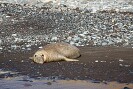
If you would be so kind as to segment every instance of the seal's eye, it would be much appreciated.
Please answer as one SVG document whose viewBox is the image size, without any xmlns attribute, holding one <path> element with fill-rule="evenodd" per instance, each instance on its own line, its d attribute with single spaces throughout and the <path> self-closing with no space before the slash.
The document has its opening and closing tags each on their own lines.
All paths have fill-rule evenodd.
<svg viewBox="0 0 133 89">
<path fill-rule="evenodd" d="M 42 56 L 43 57 L 44 57 L 43 53 Z"/>
<path fill-rule="evenodd" d="M 35 56 L 36 58 L 36 55 Z"/>
</svg>

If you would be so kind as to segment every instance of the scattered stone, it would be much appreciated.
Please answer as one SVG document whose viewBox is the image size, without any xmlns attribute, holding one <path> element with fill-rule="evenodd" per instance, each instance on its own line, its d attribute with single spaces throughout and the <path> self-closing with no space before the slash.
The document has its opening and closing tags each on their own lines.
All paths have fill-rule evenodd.
<svg viewBox="0 0 133 89">
<path fill-rule="evenodd" d="M 52 85 L 52 83 L 50 82 L 45 83 L 48 85 Z"/>
<path fill-rule="evenodd" d="M 1 50 L 4 48 L 0 47 L 0 51 Z"/>
<path fill-rule="evenodd" d="M 21 60 L 21 62 L 24 62 L 24 60 Z"/>
<path fill-rule="evenodd" d="M 16 34 L 12 34 L 13 37 L 16 37 L 18 35 Z"/>
<path fill-rule="evenodd" d="M 97 60 L 95 60 L 95 62 L 100 62 Z"/>
<path fill-rule="evenodd" d="M 93 80 L 92 79 L 92 83 L 101 83 L 101 81 Z"/>
<path fill-rule="evenodd" d="M 32 48 L 28 48 L 26 49 L 30 51 L 31 49 Z"/>
<path fill-rule="evenodd" d="M 120 62 L 123 62 L 125 60 L 119 59 Z"/>
<path fill-rule="evenodd" d="M 43 48 L 44 47 L 40 46 L 39 49 Z"/>
<path fill-rule="evenodd" d="M 115 12 L 110 12 L 113 10 L 98 11 L 94 13 L 86 13 L 86 11 L 90 11 L 88 5 L 87 5 L 86 9 L 82 8 L 79 8 L 75 7 L 75 9 L 69 8 L 69 4 L 67 3 L 73 3 L 67 1 L 65 5 L 66 6 L 68 6 L 64 8 L 71 10 L 67 10 L 61 9 L 65 7 L 51 7 L 53 4 L 48 3 L 45 7 L 50 6 L 49 11 L 48 11 L 41 7 L 29 6 L 25 6 L 17 4 L 13 5 L 14 4 L 5 4 L 1 3 L 0 6 L 1 9 L 6 11 L 1 11 L 2 24 L 0 24 L 1 29 L 0 36 L 0 45 L 7 45 L 11 46 L 12 49 L 21 49 L 26 50 L 28 47 L 28 49 L 33 45 L 39 45 L 42 43 L 61 42 L 61 41 L 70 43 L 70 44 L 78 46 L 84 46 L 88 45 L 93 46 L 104 46 L 108 45 L 119 46 L 131 46 L 132 48 L 133 42 L 133 27 L 132 23 L 133 15 L 132 13 L 125 12 L 127 13 L 118 12 L 114 11 Z M 81 3 L 81 1 L 77 2 L 75 3 Z M 115 3 L 115 8 L 116 6 L 117 8 L 116 2 Z M 97 5 L 99 5 L 99 2 L 97 2 Z M 117 4 L 121 4 L 118 1 Z M 114 4 L 111 4 L 111 6 L 114 6 Z M 94 9 L 98 10 L 98 7 Z M 122 59 L 118 61 L 122 62 Z M 9 10 L 7 12 L 5 9 Z M 123 7 L 121 6 L 120 10 Z M 110 2 L 110 3 L 114 3 L 114 2 Z M 82 5 L 80 4 L 77 6 Z M 125 2 L 120 2 L 123 3 Z M 7 26 L 6 28 L 4 27 Z M 15 45 L 18 44 L 20 45 Z"/>
<path fill-rule="evenodd" d="M 123 64 L 119 64 L 119 66 L 123 66 Z"/>
<path fill-rule="evenodd" d="M 26 45 L 27 49 L 28 48 L 32 46 L 29 44 Z"/>
<path fill-rule="evenodd" d="M 51 41 L 57 41 L 58 39 L 58 37 L 53 37 L 52 36 Z"/>
<path fill-rule="evenodd" d="M 125 67 L 129 67 L 131 65 L 124 65 Z"/>
<path fill-rule="evenodd" d="M 122 88 L 125 89 L 130 89 L 132 88 L 126 87 Z"/>
<path fill-rule="evenodd" d="M 105 61 L 99 61 L 102 62 L 107 62 Z"/>
</svg>

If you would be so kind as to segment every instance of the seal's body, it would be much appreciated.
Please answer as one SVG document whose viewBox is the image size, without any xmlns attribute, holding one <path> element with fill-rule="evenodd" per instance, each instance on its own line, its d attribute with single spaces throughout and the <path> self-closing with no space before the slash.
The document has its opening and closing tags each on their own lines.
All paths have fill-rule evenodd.
<svg viewBox="0 0 133 89">
<path fill-rule="evenodd" d="M 40 49 L 36 52 L 32 58 L 34 62 L 42 64 L 45 62 L 58 61 L 64 60 L 65 61 L 79 61 L 73 58 L 78 58 L 80 55 L 79 49 L 76 47 L 67 43 L 52 43 L 50 44 L 49 44 Z"/>
</svg>

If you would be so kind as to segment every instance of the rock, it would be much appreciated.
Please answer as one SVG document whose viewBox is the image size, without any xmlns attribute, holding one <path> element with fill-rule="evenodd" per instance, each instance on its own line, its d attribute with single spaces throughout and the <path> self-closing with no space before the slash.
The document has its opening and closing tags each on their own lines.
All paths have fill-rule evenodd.
<svg viewBox="0 0 133 89">
<path fill-rule="evenodd" d="M 27 44 L 26 46 L 27 48 L 31 47 L 31 44 Z"/>
<path fill-rule="evenodd" d="M 50 82 L 45 83 L 48 85 L 52 85 L 52 83 Z"/>
<path fill-rule="evenodd" d="M 51 38 L 51 41 L 57 41 L 58 39 L 59 38 L 55 36 Z"/>
<path fill-rule="evenodd" d="M 109 43 L 106 42 L 102 42 L 102 46 L 105 46 Z"/>
<path fill-rule="evenodd" d="M 123 62 L 125 60 L 119 59 L 119 62 Z"/>
<path fill-rule="evenodd" d="M 0 45 L 2 45 L 2 40 L 0 38 Z"/>
<path fill-rule="evenodd" d="M 95 62 L 100 62 L 97 60 L 95 60 Z"/>
<path fill-rule="evenodd" d="M 20 46 L 16 45 L 11 45 L 11 49 L 16 50 L 16 49 L 20 49 Z"/>
<path fill-rule="evenodd" d="M 4 47 L 0 47 L 0 50 L 4 49 L 2 48 Z"/>
<path fill-rule="evenodd" d="M 125 89 L 130 89 L 132 88 L 126 87 L 122 88 Z"/>
<path fill-rule="evenodd" d="M 16 37 L 18 35 L 16 34 L 12 34 L 13 37 Z"/>
<path fill-rule="evenodd" d="M 45 5 L 41 7 L 22 5 L 14 4 L 16 5 L 10 4 L 0 4 L 1 8 L 4 12 L 1 11 L 1 16 L 0 16 L 3 20 L 2 24 L 0 24 L 1 26 L 0 38 L 2 41 L 0 40 L 0 45 L 12 44 L 13 45 L 21 45 L 21 42 L 24 47 L 27 47 L 27 44 L 23 44 L 23 42 L 25 42 L 31 45 L 39 45 L 43 42 L 49 43 L 54 42 L 60 42 L 62 41 L 67 42 L 74 45 L 81 46 L 89 45 L 94 46 L 94 45 L 99 46 L 113 45 L 116 46 L 125 46 L 132 45 L 133 43 L 133 32 L 132 27 L 133 29 L 132 20 L 131 22 L 133 15 L 127 12 L 124 14 L 117 12 L 116 14 L 115 10 L 112 14 L 112 10 L 105 11 L 97 11 L 94 13 L 86 13 L 81 10 L 86 10 L 90 11 L 87 7 L 93 8 L 98 10 L 101 3 L 102 2 L 96 1 L 98 2 L 92 1 L 87 1 L 86 5 L 86 8 L 80 6 L 85 5 L 84 1 L 76 0 L 74 4 L 74 0 L 67 0 L 60 3 L 66 7 L 61 6 L 57 7 L 54 7 L 54 6 L 51 2 L 46 4 L 46 8 L 48 5 L 48 7 L 50 11 L 46 10 Z M 91 3 L 93 6 L 94 2 L 99 7 L 91 7 L 87 3 Z M 70 8 L 69 5 L 70 3 L 73 6 L 75 7 Z M 79 7 L 75 6 L 75 3 L 78 4 Z M 6 16 L 10 16 L 10 18 L 6 18 Z M 107 3 L 105 0 L 103 4 Z M 108 2 L 112 3 L 114 2 L 110 1 Z M 65 7 L 65 10 L 61 9 Z M 123 0 L 122 3 L 124 3 Z M 117 4 L 119 4 L 118 1 Z M 8 9 L 8 11 L 5 10 Z M 110 4 L 113 5 L 115 4 Z M 7 26 L 6 28 L 4 27 Z"/>
</svg>

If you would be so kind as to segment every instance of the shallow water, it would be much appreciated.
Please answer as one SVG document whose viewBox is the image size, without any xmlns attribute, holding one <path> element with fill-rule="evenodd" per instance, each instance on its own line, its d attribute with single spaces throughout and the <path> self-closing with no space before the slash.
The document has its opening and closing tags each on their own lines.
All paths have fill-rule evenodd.
<svg viewBox="0 0 133 89">
<path fill-rule="evenodd" d="M 1 85 L 0 89 L 76 89 L 74 88 L 79 89 L 131 89 L 133 88 L 133 84 L 131 83 L 124 83 L 110 82 L 94 83 L 90 82 L 92 81 L 78 80 L 45 80 L 41 79 L 39 80 L 31 79 L 27 79 L 30 81 L 27 81 L 23 80 L 23 77 L 25 76 L 21 76 L 19 77 L 9 78 L 1 79 L 0 82 L 0 87 Z"/>
</svg>

